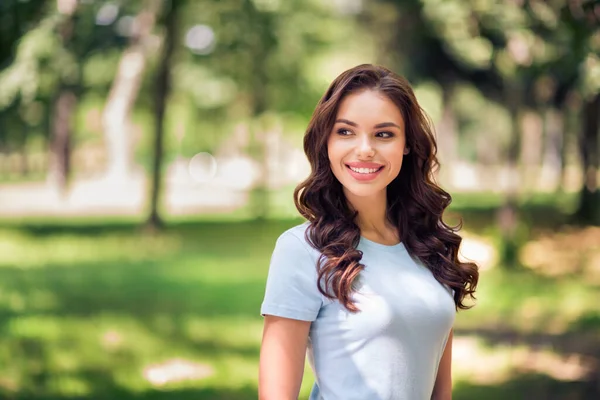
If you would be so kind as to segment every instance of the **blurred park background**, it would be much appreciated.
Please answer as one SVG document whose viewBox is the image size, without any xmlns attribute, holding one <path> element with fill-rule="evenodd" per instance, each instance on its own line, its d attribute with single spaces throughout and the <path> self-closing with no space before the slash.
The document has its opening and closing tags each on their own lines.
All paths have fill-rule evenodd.
<svg viewBox="0 0 600 400">
<path fill-rule="evenodd" d="M 301 146 L 303 133 L 315 105 L 331 80 L 342 71 L 361 63 L 380 63 L 406 76 L 415 87 L 417 97 L 436 125 L 442 167 L 437 178 L 454 199 L 445 219 L 450 222 L 464 221 L 462 255 L 479 263 L 482 268 L 476 308 L 457 315 L 454 351 L 455 399 L 600 399 L 600 192 L 599 188 L 600 54 L 600 3 L 584 0 L 0 0 L 0 399 L 211 399 L 244 400 L 257 398 L 257 369 L 262 322 L 259 312 L 270 255 L 279 233 L 300 222 L 292 202 L 292 189 L 309 171 Z M 307 368 L 301 398 L 307 397 L 313 377 Z"/>
</svg>

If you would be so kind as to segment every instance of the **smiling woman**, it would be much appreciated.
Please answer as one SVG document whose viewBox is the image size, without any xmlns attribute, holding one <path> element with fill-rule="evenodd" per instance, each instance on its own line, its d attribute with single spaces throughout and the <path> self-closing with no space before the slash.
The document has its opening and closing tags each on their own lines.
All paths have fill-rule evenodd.
<svg viewBox="0 0 600 400">
<path fill-rule="evenodd" d="M 259 395 L 261 399 L 296 399 L 300 387 L 306 350 L 316 379 L 309 399 L 451 400 L 451 365 L 452 329 L 456 309 L 469 307 L 464 303 L 465 297 L 473 295 L 478 279 L 477 265 L 457 260 L 461 237 L 441 219 L 452 198 L 433 181 L 433 169 L 437 166 L 436 146 L 432 129 L 407 81 L 385 68 L 371 65 L 360 65 L 341 74 L 331 85 L 316 107 L 304 139 L 304 149 L 311 166 L 310 176 L 295 189 L 295 205 L 307 222 L 286 231 L 279 238 L 273 251 L 261 313 L 265 316 L 260 363 Z"/>
<path fill-rule="evenodd" d="M 385 197 L 385 188 L 400 172 L 403 156 L 407 150 L 405 145 L 404 120 L 400 111 L 390 99 L 372 90 L 365 90 L 348 96 L 340 104 L 336 121 L 327 143 L 328 155 L 331 165 L 332 172 L 344 188 L 344 193 L 349 202 L 354 203 L 355 197 L 368 196 L 373 193 L 378 193 Z"/>
</svg>

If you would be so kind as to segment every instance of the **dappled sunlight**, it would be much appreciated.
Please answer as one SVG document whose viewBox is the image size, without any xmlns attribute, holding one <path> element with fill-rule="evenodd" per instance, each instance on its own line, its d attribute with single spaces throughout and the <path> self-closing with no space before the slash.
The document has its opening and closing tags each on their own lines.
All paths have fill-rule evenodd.
<svg viewBox="0 0 600 400">
<path fill-rule="evenodd" d="M 594 358 L 583 356 L 579 354 L 572 354 L 560 355 L 548 350 L 537 351 L 523 348 L 519 348 L 512 353 L 511 357 L 514 370 L 520 373 L 527 372 L 543 373 L 557 380 L 566 381 L 577 381 L 586 379 L 598 369 L 598 362 Z"/>
<path fill-rule="evenodd" d="M 496 384 L 505 381 L 510 375 L 510 363 L 508 355 L 504 352 L 493 352 L 483 346 L 479 337 L 475 336 L 465 336 L 455 335 L 453 339 L 452 355 L 453 359 L 453 380 L 457 381 L 466 380 L 483 384 Z"/>
<path fill-rule="evenodd" d="M 254 399 L 263 320 L 259 313 L 270 252 L 278 234 L 298 221 L 183 224 L 150 238 L 134 231 L 103 232 L 92 236 L 68 231 L 55 234 L 33 235 L 20 230 L 4 231 L 22 255 L 34 248 L 39 260 L 48 259 L 43 269 L 20 268 L 5 261 L 12 255 L 1 254 L 0 311 L 4 313 L 0 321 L 6 333 L 0 340 L 1 390 L 17 397 L 27 389 L 36 396 L 46 393 L 53 396 L 92 398 L 106 392 L 106 398 L 145 398 L 154 390 L 163 393 L 184 393 L 190 398 L 219 398 L 230 390 L 234 399 Z M 466 233 L 461 250 L 462 256 L 476 261 L 483 267 L 476 308 L 457 315 L 454 364 L 456 381 L 482 385 L 508 385 L 522 374 L 534 373 L 560 382 L 587 379 L 589 372 L 598 369 L 591 355 L 594 350 L 593 335 L 599 325 L 595 300 L 599 291 L 574 277 L 555 279 L 527 271 L 506 271 L 499 267 L 489 268 L 495 261 L 496 253 L 488 238 Z M 73 246 L 78 261 L 66 264 L 64 252 L 52 253 L 53 246 Z M 307 366 L 301 398 L 307 397 L 314 378 Z M 106 257 L 92 262 L 88 250 Z M 25 257 L 26 265 L 43 265 Z"/>
<path fill-rule="evenodd" d="M 79 396 L 89 397 L 92 393 L 92 385 L 83 377 L 77 376 L 73 376 L 66 374 L 56 375 L 49 378 L 48 387 L 50 391 L 70 396 L 70 397 Z"/>
<path fill-rule="evenodd" d="M 109 351 L 113 351 L 118 349 L 122 346 L 123 342 L 123 336 L 116 330 L 112 329 L 105 332 L 102 336 L 101 342 L 105 349 Z"/>
<path fill-rule="evenodd" d="M 154 386 L 162 386 L 166 384 L 175 383 L 183 381 L 190 381 L 202 379 L 210 376 L 214 374 L 214 370 L 211 366 L 182 359 L 172 359 L 162 363 L 150 365 L 144 369 L 144 378 Z"/>
<path fill-rule="evenodd" d="M 263 285 L 268 260 L 265 261 L 262 269 L 260 265 L 255 265 L 253 261 L 248 261 L 248 254 L 232 254 L 227 257 L 223 255 L 204 255 L 200 258 L 196 257 L 190 257 L 186 259 L 182 259 L 177 265 L 171 268 L 162 270 L 165 280 L 174 282 L 178 281 L 197 281 L 205 284 L 218 283 L 225 281 L 232 283 L 243 283 L 256 282 L 257 285 Z M 226 260 L 227 268 L 223 268 L 223 264 Z"/>
<path fill-rule="evenodd" d="M 521 262 L 539 274 L 556 277 L 577 274 L 584 276 L 587 282 L 600 285 L 600 227 L 588 227 L 579 229 L 571 228 L 556 232 L 548 232 L 526 244 L 521 253 Z"/>
<path fill-rule="evenodd" d="M 47 393 L 58 396 L 79 396 L 92 397 L 106 390 L 120 399 L 119 391 L 142 394 L 154 387 L 170 391 L 185 388 L 211 391 L 223 382 L 244 392 L 254 393 L 257 366 L 262 325 L 259 309 L 270 250 L 276 235 L 291 222 L 268 225 L 236 224 L 230 227 L 214 224 L 178 228 L 158 235 L 149 236 L 136 232 L 106 232 L 77 234 L 77 228 L 54 234 L 33 234 L 18 230 L 0 231 L 12 247 L 12 254 L 0 253 L 0 270 L 4 287 L 0 288 L 0 311 L 5 310 L 0 322 L 6 329 L 6 336 L 0 340 L 0 365 L 6 365 L 1 370 L 0 391 L 17 394 L 25 390 L 35 394 Z M 238 243 L 238 252 L 230 251 L 232 240 Z M 20 254 L 22 263 L 15 264 Z"/>
<path fill-rule="evenodd" d="M 481 270 L 486 270 L 494 266 L 497 262 L 497 251 L 489 239 L 471 234 L 466 232 L 460 232 L 463 237 L 460 249 L 460 256 L 461 260 L 471 261 L 477 263 Z"/>
<path fill-rule="evenodd" d="M 164 387 L 181 386 L 198 388 L 226 381 L 239 387 L 255 384 L 261 324 L 260 316 L 254 319 L 226 318 L 200 318 L 190 315 L 186 317 L 159 315 L 151 321 L 136 315 L 106 313 L 90 318 L 62 318 L 56 315 L 15 317 L 8 320 L 7 335 L 0 340 L 0 348 L 7 350 L 0 354 L 0 364 L 11 368 L 3 368 L 3 376 L 0 380 L 0 389 L 16 393 L 26 386 L 35 393 L 45 392 L 68 396 L 86 396 L 96 390 L 92 379 L 97 374 L 112 382 L 117 382 L 132 393 L 147 390 L 149 386 Z M 29 377 L 42 374 L 48 378 L 32 386 Z M 95 371 L 91 376 L 85 371 Z M 136 371 L 139 376 L 132 375 Z"/>
<path fill-rule="evenodd" d="M 255 318 L 235 317 L 201 317 L 190 316 L 182 321 L 182 331 L 192 340 L 198 342 L 207 342 L 214 343 L 215 347 L 227 348 L 235 351 L 236 347 L 241 351 L 244 349 L 254 349 L 258 354 L 258 344 L 260 343 L 262 332 L 262 320 L 258 315 L 258 310 Z"/>
<path fill-rule="evenodd" d="M 258 372 L 258 357 L 247 358 L 232 354 L 224 356 L 219 356 L 214 360 L 214 364 L 220 371 L 218 378 L 219 380 L 229 382 L 230 385 L 234 387 L 236 386 L 240 387 L 246 385 L 256 385 L 256 381 Z"/>
<path fill-rule="evenodd" d="M 597 311 L 597 307 L 600 289 L 583 281 L 577 275 L 556 279 L 541 276 L 528 270 L 514 271 L 506 271 L 500 267 L 482 271 L 476 296 L 475 307 L 467 312 L 459 312 L 457 318 L 457 327 L 485 332 L 508 329 L 522 333 L 545 332 L 555 334 L 561 334 L 570 330 L 574 323 L 584 316 Z"/>
<path fill-rule="evenodd" d="M 8 325 L 8 331 L 12 337 L 27 339 L 37 339 L 49 342 L 57 341 L 62 337 L 64 337 L 64 321 L 52 316 L 32 315 L 34 316 L 23 316 L 11 319 Z"/>
<path fill-rule="evenodd" d="M 514 316 L 518 324 L 520 330 L 524 332 L 534 332 L 542 330 L 548 333 L 555 334 L 560 334 L 566 332 L 569 328 L 571 324 L 587 312 L 593 310 L 595 306 L 594 298 L 599 294 L 595 292 L 577 291 L 570 292 L 564 288 L 559 288 L 557 292 L 565 294 L 551 303 L 548 299 L 553 293 L 550 289 L 546 296 L 535 295 L 531 296 L 525 296 L 519 308 L 515 309 Z M 561 311 L 560 315 L 556 313 L 554 307 L 558 307 Z"/>
<path fill-rule="evenodd" d="M 453 352 L 453 380 L 458 381 L 468 381 L 472 383 L 488 385 L 501 384 L 521 374 L 528 373 L 543 374 L 560 381 L 578 381 L 588 379 L 592 373 L 598 370 L 598 361 L 591 357 L 575 353 L 567 354 L 560 354 L 553 351 L 549 348 L 535 348 L 523 345 L 507 345 L 485 346 L 481 338 L 476 336 L 462 336 L 458 335 L 454 337 Z"/>
<path fill-rule="evenodd" d="M 47 311 L 55 309 L 58 305 L 58 300 L 56 294 L 49 290 L 40 288 L 31 288 L 31 290 L 25 291 L 21 288 L 10 287 L 10 284 L 3 288 L 0 284 L 0 309 L 5 309 L 9 311 L 17 313 L 27 310 Z"/>
<path fill-rule="evenodd" d="M 8 266 L 19 269 L 38 268 L 53 264 L 65 266 L 91 263 L 117 261 L 124 261 L 128 262 L 153 259 L 176 253 L 181 247 L 181 240 L 177 235 L 161 234 L 160 236 L 140 233 L 134 235 L 130 234 L 96 235 L 74 234 L 59 234 L 48 236 L 33 236 L 24 232 L 0 230 L 0 268 Z"/>
</svg>

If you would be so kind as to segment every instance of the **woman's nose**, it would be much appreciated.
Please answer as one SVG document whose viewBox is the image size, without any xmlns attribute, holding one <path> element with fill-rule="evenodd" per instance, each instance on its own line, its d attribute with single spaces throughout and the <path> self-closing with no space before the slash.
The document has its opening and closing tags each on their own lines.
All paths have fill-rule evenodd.
<svg viewBox="0 0 600 400">
<path fill-rule="evenodd" d="M 374 156 L 375 151 L 371 142 L 371 139 L 367 136 L 366 135 L 359 138 L 359 142 L 357 144 L 357 155 L 361 158 L 369 158 Z"/>
</svg>

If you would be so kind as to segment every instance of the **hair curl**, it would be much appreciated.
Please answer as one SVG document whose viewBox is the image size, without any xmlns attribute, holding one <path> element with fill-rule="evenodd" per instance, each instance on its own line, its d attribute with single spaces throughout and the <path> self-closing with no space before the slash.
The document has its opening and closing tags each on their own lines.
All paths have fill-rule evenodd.
<svg viewBox="0 0 600 400">
<path fill-rule="evenodd" d="M 433 173 L 440 166 L 436 156 L 437 148 L 431 123 L 418 103 L 410 84 L 403 78 L 383 67 L 363 64 L 346 71 L 335 79 L 317 105 L 304 137 L 304 150 L 311 166 L 311 172 L 308 178 L 297 186 L 294 193 L 295 204 L 300 214 L 310 222 L 306 235 L 307 241 L 322 254 L 317 263 L 318 277 L 318 289 L 327 298 L 336 299 L 350 311 L 359 311 L 351 298 L 354 280 L 365 267 L 361 262 L 362 252 L 357 249 L 360 238 L 360 230 L 355 221 L 357 212 L 351 210 L 345 198 L 342 186 L 331 171 L 327 148 L 327 140 L 333 128 L 340 103 L 347 95 L 368 89 L 384 94 L 398 106 L 405 121 L 406 142 L 410 152 L 404 159 L 400 174 L 387 186 L 387 218 L 399 231 L 400 239 L 411 256 L 421 261 L 433 274 L 436 280 L 454 290 L 454 301 L 457 309 L 471 308 L 463 302 L 467 295 L 473 299 L 478 280 L 478 268 L 475 263 L 458 261 L 458 252 L 462 239 L 456 232 L 462 228 L 462 222 L 453 227 L 446 224 L 442 218 L 444 210 L 450 205 L 452 197 L 435 183 Z"/>
</svg>

